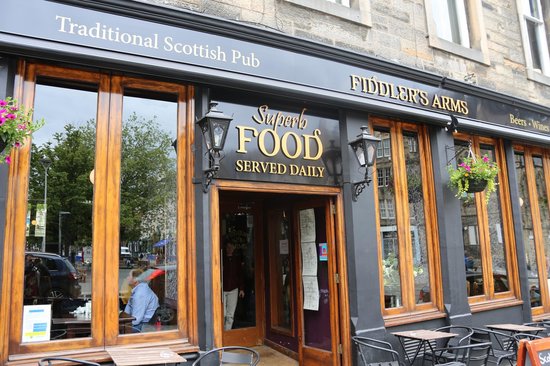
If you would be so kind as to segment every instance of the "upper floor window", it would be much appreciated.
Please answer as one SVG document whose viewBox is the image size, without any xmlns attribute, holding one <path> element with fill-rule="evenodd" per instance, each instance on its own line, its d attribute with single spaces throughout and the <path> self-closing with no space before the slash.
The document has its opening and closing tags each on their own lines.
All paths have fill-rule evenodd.
<svg viewBox="0 0 550 366">
<path fill-rule="evenodd" d="M 282 0 L 285 2 L 297 5 L 309 9 L 313 10 L 313 11 L 330 15 L 367 26 L 372 26 L 370 0 Z"/>
<path fill-rule="evenodd" d="M 520 15 L 520 21 L 526 61 L 528 72 L 528 76 L 532 79 L 550 84 L 550 80 L 544 77 L 550 77 L 549 39 L 548 34 L 550 30 L 550 4 L 548 1 L 534 0 L 518 0 L 518 11 Z"/>
<path fill-rule="evenodd" d="M 466 5 L 464 0 L 443 0 L 441 1 L 437 1 L 432 4 L 433 17 L 436 24 L 436 32 L 439 37 L 446 40 L 470 48 L 470 40 L 467 20 Z"/>
<path fill-rule="evenodd" d="M 348 7 L 350 7 L 350 0 L 326 0 L 332 3 L 334 3 L 342 5 Z"/>
<path fill-rule="evenodd" d="M 425 0 L 425 6 L 430 46 L 436 48 L 488 65 L 490 63 L 488 52 L 487 40 L 482 13 L 482 7 L 481 0 Z"/>
</svg>

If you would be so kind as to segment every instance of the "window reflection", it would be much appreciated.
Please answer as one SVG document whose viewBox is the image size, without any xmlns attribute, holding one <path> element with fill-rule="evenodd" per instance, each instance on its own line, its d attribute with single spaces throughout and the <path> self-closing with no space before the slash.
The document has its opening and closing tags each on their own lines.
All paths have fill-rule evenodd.
<svg viewBox="0 0 550 366">
<path fill-rule="evenodd" d="M 157 94 L 140 95 L 131 91 L 123 99 L 123 111 L 121 165 L 119 266 L 120 308 L 120 333 L 143 332 L 177 329 L 177 277 L 176 273 L 177 261 L 176 222 L 176 154 L 173 144 L 177 136 L 177 104 L 174 97 Z"/>
<path fill-rule="evenodd" d="M 424 209 L 424 199 L 422 185 L 422 168 L 420 162 L 420 154 L 418 150 L 418 137 L 416 133 L 409 132 L 404 134 L 404 148 L 407 177 L 407 184 L 410 220 L 410 230 L 413 260 L 413 272 L 415 287 L 415 298 L 417 303 L 423 303 L 430 302 L 428 258 L 427 237 Z"/>
<path fill-rule="evenodd" d="M 402 306 L 402 299 L 399 256 L 399 246 L 397 232 L 397 223 L 394 212 L 395 202 L 394 181 L 392 175 L 393 169 L 391 155 L 391 137 L 389 132 L 376 130 L 374 135 L 382 140 L 378 146 L 376 165 L 378 173 L 383 173 L 382 185 L 378 176 L 379 184 L 378 190 L 379 202 L 379 210 L 380 226 L 382 245 L 382 253 L 385 308 L 392 308 Z"/>
<path fill-rule="evenodd" d="M 506 247 L 502 223 L 502 212 L 500 196 L 500 189 L 497 189 L 494 194 L 490 197 L 487 207 L 491 255 L 493 276 L 495 280 L 493 285 L 495 294 L 496 293 L 509 291 L 507 266 Z M 480 156 L 488 156 L 491 162 L 495 161 L 495 154 L 494 147 L 490 146 L 482 146 L 480 150 Z M 498 185 L 498 175 L 496 182 Z"/>
<path fill-rule="evenodd" d="M 46 85 L 39 82 L 35 90 L 34 117 L 46 119 L 46 126 L 34 134 L 32 143 L 26 226 L 26 236 L 23 302 L 25 306 L 51 305 L 51 316 L 50 333 L 45 336 L 50 340 L 91 336 L 91 286 L 92 221 L 93 186 L 88 177 L 94 168 L 97 92 L 90 91 L 90 86 L 80 89 Z M 59 108 L 59 100 L 63 100 L 64 108 Z"/>
</svg>

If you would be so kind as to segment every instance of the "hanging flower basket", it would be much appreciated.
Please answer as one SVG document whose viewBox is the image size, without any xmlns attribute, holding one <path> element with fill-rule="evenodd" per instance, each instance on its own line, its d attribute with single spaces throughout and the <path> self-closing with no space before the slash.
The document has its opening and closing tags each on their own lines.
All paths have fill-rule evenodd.
<svg viewBox="0 0 550 366">
<path fill-rule="evenodd" d="M 491 194 L 496 190 L 496 185 L 495 180 L 499 171 L 498 167 L 495 162 L 490 161 L 489 157 L 486 155 L 480 158 L 475 156 L 470 148 L 468 155 L 455 168 L 451 165 L 448 166 L 449 175 L 450 177 L 449 186 L 456 191 L 456 197 L 469 199 L 468 193 L 472 193 L 486 191 L 486 202 L 488 202 Z"/>
<path fill-rule="evenodd" d="M 472 193 L 481 192 L 485 190 L 488 184 L 487 180 L 480 180 L 468 179 L 468 187 L 467 191 L 468 193 Z"/>
<path fill-rule="evenodd" d="M 17 100 L 10 97 L 4 99 L 0 99 L 0 164 L 4 162 L 9 164 L 11 149 L 22 147 L 27 139 L 34 132 L 44 125 L 44 120 L 33 122 L 32 117 L 32 110 L 26 110 L 18 105 Z"/>
</svg>

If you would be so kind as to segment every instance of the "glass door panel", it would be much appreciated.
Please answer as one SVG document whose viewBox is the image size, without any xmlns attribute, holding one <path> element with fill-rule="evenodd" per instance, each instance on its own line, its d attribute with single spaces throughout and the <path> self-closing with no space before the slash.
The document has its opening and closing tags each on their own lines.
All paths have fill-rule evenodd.
<svg viewBox="0 0 550 366">
<path fill-rule="evenodd" d="M 80 88 L 50 85 L 37 82 L 35 90 L 34 119 L 46 119 L 46 126 L 34 133 L 32 141 L 29 187 L 27 203 L 23 304 L 23 322 L 21 339 L 23 344 L 41 341 L 74 339 L 92 336 L 92 264 L 92 211 L 94 200 L 93 177 L 96 146 L 96 118 L 98 98 L 97 91 L 91 91 L 89 86 Z M 28 316 L 42 311 L 51 314 L 51 321 L 29 330 Z M 51 108 L 59 105 L 59 101 L 63 101 L 64 108 Z"/>
<path fill-rule="evenodd" d="M 119 290 L 119 333 L 141 333 L 177 329 L 177 243 L 176 239 L 177 197 L 176 151 L 174 147 L 177 136 L 177 96 L 152 93 L 143 94 L 127 90 L 123 98 L 121 163 L 120 174 L 120 224 L 118 274 Z"/>
</svg>

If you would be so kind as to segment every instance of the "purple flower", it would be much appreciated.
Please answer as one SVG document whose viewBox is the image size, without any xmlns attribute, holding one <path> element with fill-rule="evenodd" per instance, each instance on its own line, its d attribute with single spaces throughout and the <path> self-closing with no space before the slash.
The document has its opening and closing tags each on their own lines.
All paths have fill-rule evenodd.
<svg viewBox="0 0 550 366">
<path fill-rule="evenodd" d="M 11 162 L 11 158 L 10 156 L 6 156 L 5 158 L 5 162 L 6 164 L 10 164 Z"/>
<path fill-rule="evenodd" d="M 9 113 L 8 115 L 7 113 L 5 117 L 9 119 L 15 119 L 16 117 L 16 115 L 12 113 Z"/>
<path fill-rule="evenodd" d="M 482 158 L 485 163 L 488 163 L 489 161 L 489 160 L 488 156 L 485 156 Z"/>
<path fill-rule="evenodd" d="M 19 124 L 18 127 L 19 130 L 24 130 L 26 129 L 26 125 L 24 124 Z"/>
<path fill-rule="evenodd" d="M 14 146 L 17 148 L 19 148 L 21 146 L 20 142 L 15 142 Z"/>
<path fill-rule="evenodd" d="M 8 104 L 6 100 L 0 100 L 0 106 L 6 106 Z"/>
</svg>

